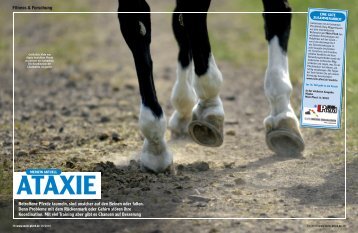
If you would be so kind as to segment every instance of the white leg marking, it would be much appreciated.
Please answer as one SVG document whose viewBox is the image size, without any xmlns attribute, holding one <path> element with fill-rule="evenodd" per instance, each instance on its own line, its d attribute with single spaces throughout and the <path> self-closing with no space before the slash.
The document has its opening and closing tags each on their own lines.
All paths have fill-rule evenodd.
<svg viewBox="0 0 358 233">
<path fill-rule="evenodd" d="M 222 102 L 219 96 L 215 96 L 217 97 L 206 100 L 200 100 L 198 104 L 193 108 L 193 112 L 199 117 L 196 118 L 204 118 L 209 115 L 212 115 L 224 117 L 224 111 Z"/>
<path fill-rule="evenodd" d="M 268 66 L 266 71 L 264 88 L 265 90 L 265 94 L 270 104 L 271 113 L 264 121 L 265 126 L 269 130 L 276 127 L 280 120 L 287 118 L 291 118 L 295 120 L 298 127 L 298 121 L 292 108 L 290 102 L 290 96 L 292 91 L 292 87 L 289 76 L 288 65 L 288 59 L 286 54 L 279 45 L 279 41 L 277 36 L 274 36 L 269 43 L 269 47 L 268 52 L 269 53 Z"/>
<path fill-rule="evenodd" d="M 205 100 L 212 99 L 216 98 L 219 94 L 220 89 L 223 81 L 222 75 L 215 62 L 214 56 L 211 53 L 209 59 L 209 64 L 207 73 L 199 77 L 197 75 L 194 80 L 194 84 L 195 90 L 198 96 L 201 100 Z"/>
<path fill-rule="evenodd" d="M 172 91 L 171 98 L 171 102 L 175 110 L 171 117 L 169 121 L 169 128 L 174 132 L 178 134 L 183 134 L 187 132 L 188 123 L 190 122 L 191 118 L 191 113 L 194 105 L 196 104 L 197 100 L 196 94 L 192 86 L 192 81 L 194 73 L 194 68 L 192 62 L 184 69 L 179 62 L 177 68 L 177 78 Z"/>
<path fill-rule="evenodd" d="M 224 112 L 223 107 L 221 100 L 219 96 L 220 89 L 223 81 L 222 75 L 216 64 L 215 60 L 213 55 L 211 54 L 209 58 L 209 65 L 207 73 L 199 77 L 195 75 L 194 84 L 195 90 L 199 98 L 199 103 L 195 107 L 193 111 L 201 115 L 203 114 L 206 115 L 209 113 L 216 115 L 224 116 Z M 202 109 L 203 112 L 201 114 L 199 109 Z"/>
<path fill-rule="evenodd" d="M 143 134 L 145 139 L 140 159 L 142 164 L 147 168 L 155 172 L 161 172 L 165 170 L 172 164 L 173 160 L 172 154 L 168 150 L 164 137 L 165 132 L 166 128 L 166 120 L 164 115 L 160 118 L 155 117 L 150 109 L 142 105 L 140 111 L 139 123 L 140 129 Z"/>
</svg>

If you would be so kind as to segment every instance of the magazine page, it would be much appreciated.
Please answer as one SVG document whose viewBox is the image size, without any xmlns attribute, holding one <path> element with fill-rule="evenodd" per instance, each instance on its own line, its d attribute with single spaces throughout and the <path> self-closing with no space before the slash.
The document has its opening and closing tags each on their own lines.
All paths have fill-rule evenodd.
<svg viewBox="0 0 358 233">
<path fill-rule="evenodd" d="M 0 232 L 294 232 L 353 232 L 357 227 L 357 131 L 356 106 L 358 78 L 355 55 L 357 48 L 355 18 L 358 8 L 352 1 L 294 0 L 231 1 L 227 0 L 169 1 L 140 0 L 96 1 L 92 0 L 53 1 L 1 1 L 1 32 L 0 119 L 1 153 Z"/>
</svg>

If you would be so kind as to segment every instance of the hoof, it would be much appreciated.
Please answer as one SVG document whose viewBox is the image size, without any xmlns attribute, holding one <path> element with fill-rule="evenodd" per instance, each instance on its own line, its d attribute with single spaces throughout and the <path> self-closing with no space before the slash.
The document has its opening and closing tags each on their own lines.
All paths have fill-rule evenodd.
<svg viewBox="0 0 358 233">
<path fill-rule="evenodd" d="M 162 170 L 154 170 L 148 167 L 141 163 L 140 166 L 140 170 L 145 173 L 149 173 L 158 174 L 160 173 L 171 174 L 175 175 L 176 173 L 175 168 L 173 164 L 170 165 L 166 168 Z"/>
<path fill-rule="evenodd" d="M 194 141 L 200 145 L 204 146 L 213 147 L 218 147 L 222 145 L 223 143 L 223 121 L 224 121 L 223 117 L 221 117 L 210 115 L 212 116 L 208 116 L 203 120 L 193 119 L 193 120 L 189 125 L 189 133 L 191 137 Z"/>
<path fill-rule="evenodd" d="M 169 150 L 168 150 L 166 145 L 164 141 L 162 141 L 158 143 L 150 142 L 146 139 L 145 138 L 144 144 L 140 158 L 140 164 L 141 170 L 146 171 L 151 171 L 154 173 L 159 173 L 166 172 L 173 164 L 173 157 Z"/>
<path fill-rule="evenodd" d="M 300 132 L 298 128 L 292 124 L 293 119 L 288 118 L 280 121 L 277 128 L 269 130 L 266 134 L 266 142 L 269 148 L 278 155 L 283 156 L 298 156 L 301 154 L 305 147 L 304 141 Z"/>
</svg>

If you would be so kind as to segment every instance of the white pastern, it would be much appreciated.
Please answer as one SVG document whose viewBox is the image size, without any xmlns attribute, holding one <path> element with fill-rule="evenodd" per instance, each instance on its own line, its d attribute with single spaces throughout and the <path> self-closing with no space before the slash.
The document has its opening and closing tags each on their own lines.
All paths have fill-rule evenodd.
<svg viewBox="0 0 358 233">
<path fill-rule="evenodd" d="M 173 131 L 178 133 L 182 133 L 187 132 L 187 127 L 189 122 L 191 118 L 191 114 L 193 107 L 197 101 L 196 94 L 192 86 L 192 81 L 194 73 L 194 69 L 192 61 L 187 68 L 183 68 L 179 62 L 177 68 L 177 78 L 172 91 L 171 98 L 171 102 L 175 110 L 171 117 L 169 121 L 169 128 Z"/>
<path fill-rule="evenodd" d="M 293 111 L 293 110 L 291 111 L 283 112 L 275 116 L 270 115 L 264 119 L 264 124 L 266 128 L 267 133 L 268 132 L 279 127 L 279 124 L 282 120 L 291 118 L 293 121 L 290 122 L 293 123 L 288 126 L 292 129 L 299 129 L 299 123 L 297 118 Z"/>
<path fill-rule="evenodd" d="M 201 118 L 204 118 L 209 115 L 214 115 L 220 117 L 224 117 L 224 111 L 222 102 L 219 96 L 215 96 L 217 97 L 211 99 L 205 100 L 200 100 L 198 104 L 194 107 L 193 112 L 196 115 Z"/>
<path fill-rule="evenodd" d="M 298 122 L 298 121 L 290 104 L 290 96 L 292 91 L 292 87 L 289 76 L 288 65 L 288 59 L 286 54 L 279 45 L 279 41 L 277 35 L 270 40 L 269 46 L 269 55 L 268 66 L 266 72 L 264 89 L 265 87 L 265 94 L 270 104 L 271 111 L 270 115 L 265 119 L 264 124 L 268 127 L 275 127 L 280 120 L 286 118 L 291 118 Z"/>
<path fill-rule="evenodd" d="M 208 65 L 209 64 L 207 72 L 199 77 L 195 75 L 194 84 L 195 90 L 200 100 L 205 100 L 212 99 L 216 98 L 219 94 L 220 89 L 223 81 L 222 75 L 215 62 L 214 56 L 211 53 L 209 59 Z"/>
<path fill-rule="evenodd" d="M 143 166 L 155 172 L 161 172 L 165 170 L 173 163 L 173 159 L 172 155 L 168 150 L 164 137 L 165 132 L 166 128 L 166 120 L 164 114 L 159 118 L 155 117 L 150 109 L 142 105 L 140 111 L 139 123 L 140 129 L 143 134 L 145 139 L 140 159 Z"/>
</svg>

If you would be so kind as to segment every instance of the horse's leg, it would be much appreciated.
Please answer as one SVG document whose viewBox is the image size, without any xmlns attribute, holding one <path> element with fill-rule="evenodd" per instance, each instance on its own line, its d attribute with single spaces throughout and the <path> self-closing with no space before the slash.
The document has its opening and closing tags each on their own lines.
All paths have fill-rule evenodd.
<svg viewBox="0 0 358 233">
<path fill-rule="evenodd" d="M 139 127 L 145 138 L 143 147 L 140 158 L 142 168 L 157 172 L 162 172 L 166 170 L 171 166 L 173 159 L 171 153 L 168 151 L 164 136 L 166 128 L 166 119 L 161 107 L 157 100 L 155 88 L 153 80 L 152 61 L 150 52 L 151 32 L 150 13 L 119 13 L 118 15 L 120 26 L 123 36 L 131 51 L 134 59 L 139 85 L 142 102 L 140 111 L 139 122 Z M 123 0 L 119 0 L 119 7 L 118 12 L 149 12 L 150 8 L 144 0 L 133 0 L 129 1 Z"/>
<path fill-rule="evenodd" d="M 280 155 L 299 155 L 304 149 L 304 142 L 300 133 L 298 120 L 290 104 L 290 98 L 292 90 L 292 86 L 290 81 L 289 74 L 287 52 L 287 47 L 289 38 L 291 22 L 291 9 L 288 4 L 287 0 L 263 0 L 264 8 L 264 12 L 289 12 L 287 13 L 263 13 L 265 25 L 266 38 L 268 42 L 268 64 L 265 76 L 265 94 L 270 104 L 271 111 L 269 116 L 265 118 L 264 123 L 266 130 L 266 142 L 269 148 Z"/>
<path fill-rule="evenodd" d="M 206 19 L 207 19 L 207 14 L 210 4 L 210 0 L 199 0 L 195 1 L 179 0 L 178 4 L 183 11 L 190 12 L 206 12 L 204 13 L 186 13 L 182 14 L 184 28 L 187 33 L 189 42 L 192 52 L 194 64 L 194 77 L 193 84 L 199 100 L 192 112 L 192 120 L 189 126 L 189 133 L 195 142 L 201 145 L 214 147 L 219 146 L 223 143 L 223 130 L 224 112 L 222 103 L 219 94 L 220 88 L 223 80 L 222 75 L 215 62 L 211 49 L 208 35 Z"/>
<path fill-rule="evenodd" d="M 192 86 L 192 81 L 194 74 L 194 68 L 192 59 L 192 55 L 188 38 L 187 34 L 184 28 L 183 19 L 183 15 L 176 12 L 181 12 L 180 6 L 177 6 L 173 15 L 172 25 L 174 34 L 178 44 L 179 48 L 178 60 L 177 69 L 177 77 L 176 81 L 172 90 L 171 98 L 171 102 L 175 110 L 171 117 L 169 121 L 169 127 L 171 131 L 173 137 L 179 137 L 183 136 L 188 135 L 188 125 L 191 120 L 192 110 L 197 101 L 197 98 L 193 87 Z"/>
</svg>

